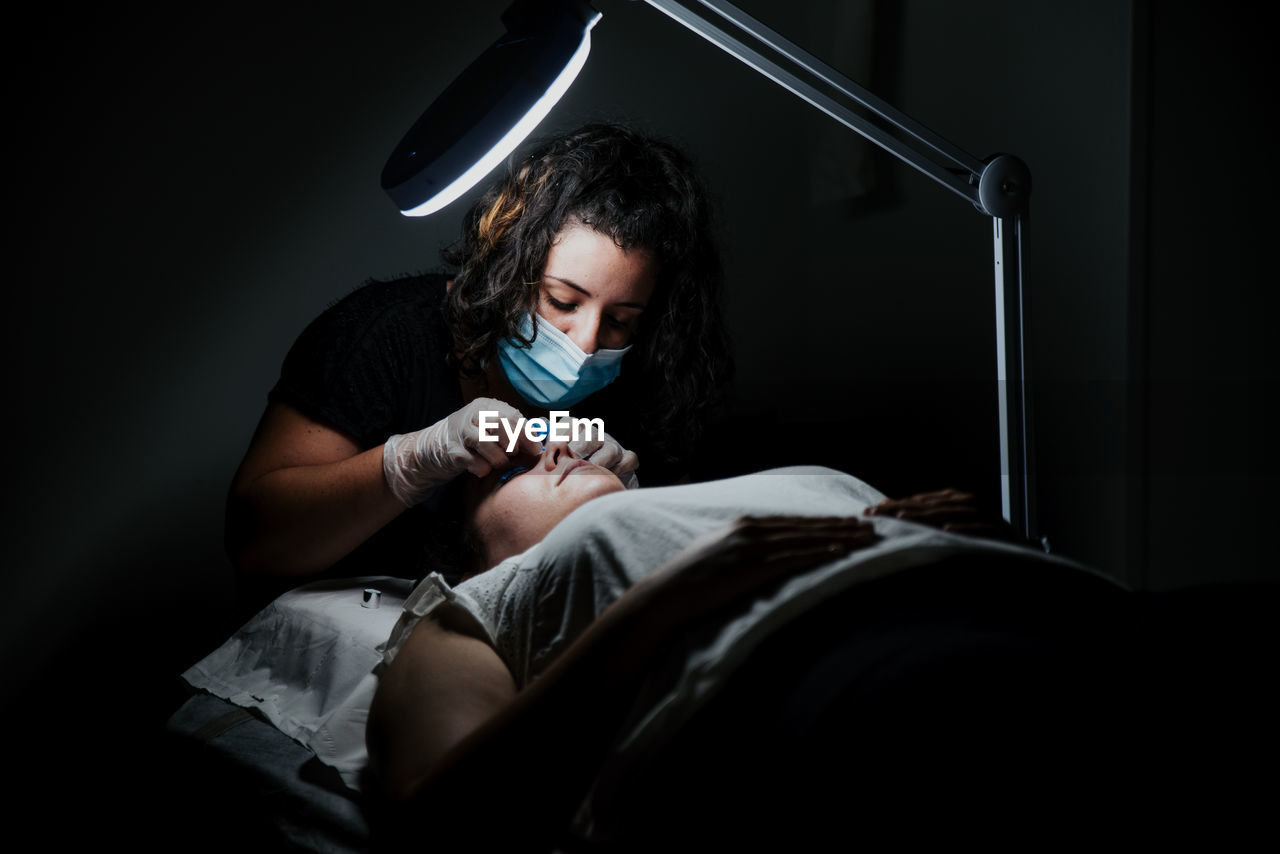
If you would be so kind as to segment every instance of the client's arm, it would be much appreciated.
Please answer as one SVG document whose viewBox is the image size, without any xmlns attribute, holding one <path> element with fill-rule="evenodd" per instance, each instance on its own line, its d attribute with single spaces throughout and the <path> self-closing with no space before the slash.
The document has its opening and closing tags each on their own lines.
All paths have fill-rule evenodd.
<svg viewBox="0 0 1280 854">
<path fill-rule="evenodd" d="M 386 672 L 370 712 L 369 750 L 390 801 L 389 826 L 394 834 L 428 834 L 433 846 L 473 847 L 479 834 L 498 850 L 547 850 L 565 830 L 628 710 L 651 657 L 667 639 L 722 606 L 765 585 L 875 542 L 876 536 L 870 525 L 857 519 L 805 518 L 745 519 L 690 546 L 621 596 L 530 686 L 517 694 L 509 673 L 492 649 L 430 620 L 419 624 Z"/>
</svg>

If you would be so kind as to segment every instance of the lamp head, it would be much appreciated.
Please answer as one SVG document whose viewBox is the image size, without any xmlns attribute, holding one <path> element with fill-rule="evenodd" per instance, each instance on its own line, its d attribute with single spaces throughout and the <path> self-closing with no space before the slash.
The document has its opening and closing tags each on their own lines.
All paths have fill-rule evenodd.
<svg viewBox="0 0 1280 854">
<path fill-rule="evenodd" d="M 382 172 L 381 185 L 404 215 L 421 216 L 433 213 L 463 195 L 509 155 L 542 120 L 575 79 L 586 60 L 590 46 L 590 32 L 602 15 L 582 0 L 517 0 L 501 16 L 507 32 L 487 48 L 421 115 L 391 154 Z"/>
</svg>

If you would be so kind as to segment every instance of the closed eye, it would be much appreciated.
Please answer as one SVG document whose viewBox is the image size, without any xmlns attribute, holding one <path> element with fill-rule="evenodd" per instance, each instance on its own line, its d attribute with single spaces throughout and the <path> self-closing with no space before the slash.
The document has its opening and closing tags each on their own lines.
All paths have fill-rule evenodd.
<svg viewBox="0 0 1280 854">
<path fill-rule="evenodd" d="M 515 466 L 501 473 L 491 492 L 491 494 L 502 486 L 511 479 L 520 474 L 529 470 L 529 466 Z"/>
<path fill-rule="evenodd" d="M 577 303 L 565 302 L 557 299 L 550 294 L 544 292 L 543 297 L 552 308 L 559 312 L 567 314 L 575 312 L 579 306 Z M 612 328 L 622 331 L 629 331 L 633 325 L 631 321 L 609 314 L 604 314 L 604 322 Z"/>
</svg>

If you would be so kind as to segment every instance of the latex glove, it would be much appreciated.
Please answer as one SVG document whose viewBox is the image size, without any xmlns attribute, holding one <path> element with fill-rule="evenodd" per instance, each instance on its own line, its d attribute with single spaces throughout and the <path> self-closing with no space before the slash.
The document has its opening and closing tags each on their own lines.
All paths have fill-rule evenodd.
<svg viewBox="0 0 1280 854">
<path fill-rule="evenodd" d="M 467 471 L 481 478 L 494 469 L 505 467 L 512 457 L 541 454 L 541 444 L 528 438 L 522 428 L 515 447 L 510 454 L 506 450 L 509 440 L 501 426 L 492 434 L 499 438 L 496 442 L 480 442 L 479 421 L 481 411 L 497 412 L 497 419 L 505 418 L 514 426 L 523 414 L 513 406 L 492 398 L 478 398 L 429 427 L 411 433 L 392 435 L 384 444 L 383 471 L 386 482 L 399 500 L 407 506 L 413 506 L 421 501 L 433 490 Z"/>
<path fill-rule="evenodd" d="M 625 448 L 608 434 L 600 430 L 602 438 L 589 439 L 581 439 L 569 442 L 569 448 L 575 455 L 614 472 L 628 489 L 639 488 L 637 473 L 639 462 L 637 454 Z"/>
</svg>

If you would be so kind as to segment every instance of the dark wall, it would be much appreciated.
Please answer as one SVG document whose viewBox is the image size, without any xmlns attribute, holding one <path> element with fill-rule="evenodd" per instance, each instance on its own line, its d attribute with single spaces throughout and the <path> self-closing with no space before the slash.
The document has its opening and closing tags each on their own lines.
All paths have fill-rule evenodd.
<svg viewBox="0 0 1280 854">
<path fill-rule="evenodd" d="M 1224 578 L 1280 579 L 1275 556 L 1264 550 L 1264 535 L 1280 506 L 1274 494 L 1276 470 L 1274 406 L 1278 361 L 1272 348 L 1275 307 L 1275 237 L 1280 179 L 1272 165 L 1276 148 L 1271 105 L 1277 79 L 1275 51 L 1246 4 L 1151 4 L 1148 44 L 1150 74 L 1144 108 L 1149 132 L 1144 142 L 1147 213 L 1143 254 L 1147 263 L 1133 290 L 1146 322 L 1143 352 L 1146 440 L 1137 459 L 1147 492 L 1143 578 L 1151 587 L 1176 587 Z"/>
<path fill-rule="evenodd" d="M 221 548 L 221 501 L 289 343 L 312 315 L 366 278 L 434 267 L 470 197 L 424 221 L 399 217 L 376 183 L 385 156 L 428 100 L 497 33 L 502 0 L 460 4 L 391 4 L 378 8 L 169 8 L 162 17 L 115 8 L 41 13 L 11 55 L 16 156 L 11 157 L 14 251 L 5 346 L 11 381 L 4 544 L 6 705 L 60 723 L 81 723 L 61 701 L 80 694 L 160 718 L 172 677 L 223 637 L 234 584 Z M 741 5 L 834 63 L 860 67 L 879 94 L 977 157 L 1005 150 L 1025 158 L 1033 172 L 1028 309 L 1036 393 L 1041 525 L 1056 549 L 1136 584 L 1155 587 L 1259 575 L 1263 432 L 1261 381 L 1274 379 L 1258 311 L 1274 192 L 1255 192 L 1264 145 L 1256 99 L 1269 68 L 1247 23 L 1200 4 L 993 1 L 882 0 L 871 42 L 827 22 L 848 3 L 789 4 L 762 0 Z M 997 502 L 991 222 L 916 172 L 875 156 L 855 137 L 641 3 L 603 0 L 591 62 L 545 126 L 548 131 L 603 117 L 632 122 L 685 144 L 702 166 L 719 204 L 730 284 L 728 311 L 740 366 L 734 434 L 710 469 L 805 461 L 837 465 L 892 493 L 959 485 Z M 108 770 L 128 760 L 114 747 L 93 757 Z"/>
</svg>

